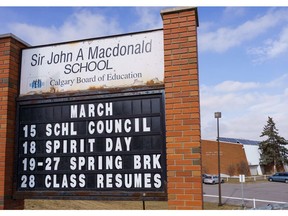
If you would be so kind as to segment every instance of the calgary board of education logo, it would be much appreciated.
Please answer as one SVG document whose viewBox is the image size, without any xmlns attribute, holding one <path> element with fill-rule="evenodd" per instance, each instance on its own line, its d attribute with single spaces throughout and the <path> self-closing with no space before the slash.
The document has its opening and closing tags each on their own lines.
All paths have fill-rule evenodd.
<svg viewBox="0 0 288 216">
<path fill-rule="evenodd" d="M 34 89 L 40 88 L 44 86 L 44 82 L 40 79 L 36 79 L 32 80 L 29 84 L 29 88 L 30 86 L 33 90 Z"/>
</svg>

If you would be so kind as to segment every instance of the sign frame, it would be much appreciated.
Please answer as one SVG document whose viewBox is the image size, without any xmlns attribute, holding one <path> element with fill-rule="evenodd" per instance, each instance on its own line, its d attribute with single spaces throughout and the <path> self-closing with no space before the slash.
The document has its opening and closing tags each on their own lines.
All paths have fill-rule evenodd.
<svg viewBox="0 0 288 216">
<path fill-rule="evenodd" d="M 135 88 L 151 86 L 155 87 L 164 85 L 164 58 L 163 29 L 151 30 L 86 39 L 29 47 L 22 50 L 20 82 L 20 96 L 36 95 L 70 94 L 75 92 L 92 91 L 99 90 L 122 89 L 131 87 Z M 57 58 L 57 62 L 50 63 L 50 55 Z M 121 47 L 125 48 L 126 52 L 121 54 Z M 145 63 L 143 68 L 143 59 Z"/>
<path fill-rule="evenodd" d="M 160 108 L 160 114 L 162 119 L 161 124 L 161 132 L 163 136 L 162 150 L 165 164 L 164 163 L 162 168 L 163 178 L 163 191 L 144 190 L 143 192 L 136 191 L 114 190 L 98 191 L 96 190 L 92 191 L 78 190 L 62 191 L 58 190 L 44 191 L 21 191 L 17 190 L 18 173 L 19 141 L 19 136 L 16 137 L 15 160 L 16 158 L 15 169 L 16 171 L 14 175 L 14 192 L 13 197 L 17 199 L 71 199 L 80 200 L 84 199 L 101 200 L 128 200 L 132 201 L 139 200 L 154 200 L 163 201 L 167 200 L 167 176 L 166 153 L 165 111 L 165 92 L 162 88 L 158 90 L 145 90 L 134 92 L 126 92 L 111 94 L 104 94 L 100 95 L 96 94 L 92 95 L 80 95 L 69 97 L 62 95 L 62 97 L 47 98 L 39 97 L 28 97 L 18 98 L 17 105 L 17 129 L 16 133 L 19 134 L 20 123 L 19 118 L 19 111 L 21 106 L 52 104 L 70 102 L 79 102 L 88 100 L 92 100 L 98 101 L 102 99 L 114 100 L 118 98 L 145 98 L 156 97 L 160 98 L 161 103 Z"/>
</svg>

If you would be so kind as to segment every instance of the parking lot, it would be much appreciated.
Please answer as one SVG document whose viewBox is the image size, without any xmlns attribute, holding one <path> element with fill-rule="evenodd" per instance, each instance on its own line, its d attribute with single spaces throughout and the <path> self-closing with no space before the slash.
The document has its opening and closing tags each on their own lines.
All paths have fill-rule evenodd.
<svg viewBox="0 0 288 216">
<path fill-rule="evenodd" d="M 243 184 L 243 194 L 245 199 L 256 199 L 256 205 L 256 207 L 265 206 L 274 202 L 288 202 L 288 184 L 276 182 L 270 182 L 266 182 L 246 183 Z M 242 205 L 243 201 L 242 200 L 242 193 L 241 184 L 223 183 L 225 184 L 221 184 L 221 189 L 222 203 L 225 204 Z M 203 188 L 204 202 L 218 202 L 218 197 L 211 197 L 210 195 L 218 196 L 218 184 L 213 185 L 203 184 Z M 244 201 L 244 206 L 252 208 L 253 206 L 253 201 Z M 235 198 L 241 198 L 239 199 L 233 199 Z M 268 202 L 264 202 L 265 199 Z M 262 200 L 263 201 L 257 201 L 258 200 Z"/>
</svg>

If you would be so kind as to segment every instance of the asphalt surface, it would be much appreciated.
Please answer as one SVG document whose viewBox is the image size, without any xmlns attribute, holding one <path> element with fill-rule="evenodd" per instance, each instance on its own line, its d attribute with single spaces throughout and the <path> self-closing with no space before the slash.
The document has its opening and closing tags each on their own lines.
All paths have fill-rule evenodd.
<svg viewBox="0 0 288 216">
<path fill-rule="evenodd" d="M 243 183 L 243 192 L 244 198 L 251 199 L 256 199 L 256 206 L 257 207 L 265 206 L 274 203 L 270 201 L 281 202 L 288 202 L 288 184 L 277 182 L 268 182 L 255 183 Z M 242 200 L 242 193 L 241 184 L 223 183 L 225 184 L 221 184 L 221 198 L 222 204 L 245 205 L 243 206 L 253 208 L 253 201 L 248 201 Z M 219 198 L 208 197 L 208 195 L 214 195 L 218 196 L 218 184 L 214 185 L 203 184 L 203 193 L 205 202 L 219 202 Z M 236 200 L 229 198 L 224 198 L 224 196 L 229 197 L 237 197 L 241 199 Z M 257 199 L 262 200 L 266 200 L 269 202 L 261 202 L 257 201 Z"/>
</svg>

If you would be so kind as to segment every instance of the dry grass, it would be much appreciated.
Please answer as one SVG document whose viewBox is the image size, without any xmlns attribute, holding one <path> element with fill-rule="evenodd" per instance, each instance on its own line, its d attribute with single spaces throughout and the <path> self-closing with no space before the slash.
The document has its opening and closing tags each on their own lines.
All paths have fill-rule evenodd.
<svg viewBox="0 0 288 216">
<path fill-rule="evenodd" d="M 204 205 L 204 210 L 242 210 L 243 208 L 239 206 L 229 205 L 223 204 L 225 205 L 219 206 L 218 207 L 218 203 L 211 203 L 205 202 Z"/>
<path fill-rule="evenodd" d="M 31 200 L 27 199 L 25 202 L 25 209 L 28 210 L 143 210 L 143 202 L 139 201 L 94 201 L 88 200 L 90 201 L 84 200 Z M 168 210 L 168 205 L 166 201 L 145 201 L 145 210 Z M 237 210 L 242 208 L 238 206 L 224 205 L 219 207 L 217 203 L 204 203 L 204 210 Z"/>
<path fill-rule="evenodd" d="M 90 201 L 84 200 L 25 200 L 25 209 L 28 210 L 143 210 L 143 202 L 139 201 L 94 201 L 88 200 Z M 145 201 L 145 209 L 150 210 L 167 210 L 168 208 L 167 202 L 163 201 Z"/>
</svg>

